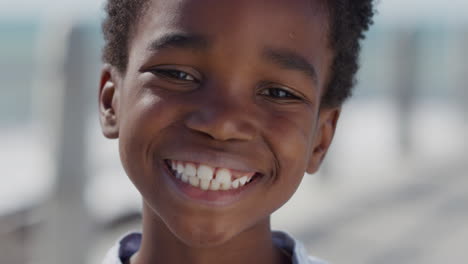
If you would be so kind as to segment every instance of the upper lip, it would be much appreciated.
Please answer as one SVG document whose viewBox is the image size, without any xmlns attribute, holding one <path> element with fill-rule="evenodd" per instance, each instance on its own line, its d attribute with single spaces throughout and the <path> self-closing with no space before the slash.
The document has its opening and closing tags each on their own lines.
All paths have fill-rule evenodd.
<svg viewBox="0 0 468 264">
<path fill-rule="evenodd" d="M 225 168 L 234 170 L 242 172 L 253 172 L 263 174 L 265 173 L 264 170 L 260 169 L 249 164 L 249 162 L 246 162 L 245 158 L 240 158 L 231 154 L 215 152 L 207 151 L 184 151 L 182 150 L 173 155 L 169 155 L 164 159 L 177 161 L 190 162 L 207 165 L 212 167 L 219 168 Z"/>
</svg>

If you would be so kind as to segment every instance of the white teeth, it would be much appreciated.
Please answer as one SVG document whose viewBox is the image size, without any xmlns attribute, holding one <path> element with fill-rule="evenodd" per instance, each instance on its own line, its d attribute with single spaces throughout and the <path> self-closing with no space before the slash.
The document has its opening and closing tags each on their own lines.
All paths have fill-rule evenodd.
<svg viewBox="0 0 468 264">
<path fill-rule="evenodd" d="M 197 177 L 201 179 L 211 180 L 213 177 L 214 169 L 211 167 L 204 165 L 200 165 L 198 168 L 197 173 Z"/>
<path fill-rule="evenodd" d="M 182 174 L 184 171 L 184 167 L 183 163 L 179 162 L 177 162 L 177 167 L 176 169 L 178 173 Z"/>
<path fill-rule="evenodd" d="M 200 188 L 203 190 L 208 190 L 210 185 L 210 180 L 204 179 L 200 179 Z"/>
<path fill-rule="evenodd" d="M 229 170 L 225 169 L 218 169 L 216 175 L 216 180 L 222 184 L 227 184 L 231 182 L 231 174 Z"/>
<path fill-rule="evenodd" d="M 200 165 L 197 167 L 194 163 L 186 162 L 174 161 L 170 161 L 170 166 L 175 173 L 176 178 L 195 187 L 197 187 L 203 190 L 210 190 L 214 191 L 223 190 L 235 189 L 239 188 L 243 186 L 253 179 L 248 175 L 232 180 L 231 170 L 223 168 L 218 169 L 205 165 Z"/>
<path fill-rule="evenodd" d="M 185 165 L 184 172 L 185 173 L 189 176 L 196 176 L 197 174 L 197 169 L 195 165 L 191 163 L 188 163 Z"/>
<path fill-rule="evenodd" d="M 182 173 L 181 180 L 184 182 L 188 182 L 188 175 L 184 173 L 183 175 Z"/>
<path fill-rule="evenodd" d="M 233 181 L 232 184 L 232 188 L 237 189 L 239 187 L 239 183 L 240 183 L 239 179 L 237 179 Z"/>
<path fill-rule="evenodd" d="M 220 185 L 222 185 L 215 179 L 211 181 L 210 190 L 216 191 L 220 189 Z"/>
<path fill-rule="evenodd" d="M 231 187 L 231 182 L 226 182 L 228 183 L 221 183 L 221 190 L 229 190 Z"/>
<path fill-rule="evenodd" d="M 187 177 L 189 178 L 189 182 L 192 186 L 197 187 L 199 186 L 199 180 L 200 182 L 199 178 L 198 178 L 194 176 L 189 176 L 191 177 Z"/>
<path fill-rule="evenodd" d="M 216 180 L 222 185 L 220 186 L 222 190 L 226 190 L 230 189 L 231 185 L 231 174 L 229 170 L 225 169 L 218 169 L 216 175 Z"/>
<path fill-rule="evenodd" d="M 244 186 L 248 180 L 248 177 L 246 176 L 244 176 L 239 179 L 240 185 L 240 186 Z"/>
</svg>

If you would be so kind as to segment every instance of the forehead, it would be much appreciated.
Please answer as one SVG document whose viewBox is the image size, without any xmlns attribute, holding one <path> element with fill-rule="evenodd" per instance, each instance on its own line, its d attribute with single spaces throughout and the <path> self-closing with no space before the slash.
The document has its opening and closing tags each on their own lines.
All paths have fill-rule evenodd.
<svg viewBox="0 0 468 264">
<path fill-rule="evenodd" d="M 252 55 L 266 46 L 280 49 L 284 48 L 298 53 L 308 59 L 312 64 L 319 65 L 324 63 L 326 57 L 324 50 L 328 50 L 328 15 L 326 11 L 325 1 L 319 0 L 150 0 L 149 4 L 135 29 L 134 37 L 130 42 L 130 58 L 132 52 L 138 52 L 148 47 L 151 41 L 169 33 L 176 32 L 201 35 L 206 36 L 213 40 L 214 46 L 222 49 L 222 53 L 231 53 L 241 52 L 245 55 Z"/>
<path fill-rule="evenodd" d="M 319 0 L 148 0 L 149 4 L 140 19 L 136 29 L 136 34 L 150 30 L 157 35 L 157 31 L 180 30 L 192 31 L 214 35 L 233 36 L 237 33 L 242 33 L 244 39 L 249 36 L 256 38 L 266 37 L 275 33 L 284 34 L 292 41 L 309 36 L 323 35 L 328 29 L 328 15 L 325 1 Z M 276 41 L 282 41 L 278 37 Z"/>
<path fill-rule="evenodd" d="M 155 15 L 164 17 L 166 15 L 172 17 L 179 15 L 187 16 L 192 15 L 196 16 L 202 21 L 209 20 L 214 17 L 224 18 L 243 17 L 248 17 L 250 13 L 262 19 L 271 15 L 275 16 L 279 15 L 282 16 L 292 15 L 298 17 L 304 17 L 309 18 L 315 15 L 322 14 L 327 11 L 326 1 L 322 0 L 148 0 L 148 4 L 146 10 Z M 227 13 L 232 14 L 228 17 L 224 16 Z M 281 19 L 285 17 L 277 17 Z"/>
<path fill-rule="evenodd" d="M 325 5 L 325 1 L 319 0 L 149 0 L 148 8 L 144 11 L 144 15 L 137 27 L 137 32 L 142 28 L 153 26 L 171 28 L 180 28 L 211 32 L 213 33 L 234 34 L 239 31 L 245 32 L 258 33 L 258 29 L 261 28 L 265 35 L 272 32 L 289 32 L 297 35 L 303 33 L 313 34 L 312 30 L 316 28 L 326 29 L 328 25 L 328 20 L 327 9 Z"/>
</svg>

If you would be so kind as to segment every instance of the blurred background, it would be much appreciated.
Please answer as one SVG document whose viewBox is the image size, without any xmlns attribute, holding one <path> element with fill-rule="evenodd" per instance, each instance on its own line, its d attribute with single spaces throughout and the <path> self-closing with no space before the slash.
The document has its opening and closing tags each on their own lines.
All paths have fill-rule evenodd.
<svg viewBox="0 0 468 264">
<path fill-rule="evenodd" d="M 273 228 L 287 230 L 305 243 L 310 253 L 334 263 L 409 263 L 413 264 L 464 263 L 468 257 L 468 161 L 466 136 L 468 132 L 468 0 L 428 1 L 384 0 L 377 3 L 375 22 L 363 46 L 362 63 L 354 98 L 345 105 L 335 140 L 324 165 L 319 173 L 306 176 L 299 190 L 287 205 L 273 216 Z M 0 264 L 58 263 L 98 264 L 110 246 L 125 232 L 139 229 L 140 201 L 137 193 L 126 177 L 119 162 L 116 141 L 105 140 L 100 131 L 97 115 L 97 92 L 102 40 L 99 23 L 103 17 L 102 1 L 88 0 L 34 0 L 12 1 L 0 0 L 0 164 L 2 168 L 0 190 Z"/>
</svg>

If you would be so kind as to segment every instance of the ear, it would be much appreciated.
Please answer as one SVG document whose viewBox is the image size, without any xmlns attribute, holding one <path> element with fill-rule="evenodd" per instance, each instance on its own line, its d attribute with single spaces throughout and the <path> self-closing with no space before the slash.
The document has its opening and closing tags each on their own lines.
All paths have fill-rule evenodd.
<svg viewBox="0 0 468 264">
<path fill-rule="evenodd" d="M 314 140 L 312 153 L 307 168 L 307 173 L 312 174 L 317 172 L 331 144 L 336 128 L 337 124 L 341 111 L 341 107 L 336 107 L 332 108 L 325 108 L 321 109 L 319 113 L 319 117 Z"/>
<path fill-rule="evenodd" d="M 102 131 L 105 137 L 112 139 L 118 138 L 119 134 L 118 118 L 117 114 L 119 97 L 119 91 L 117 88 L 118 73 L 116 69 L 112 66 L 108 64 L 105 64 L 102 69 L 101 74 L 99 88 L 99 114 Z"/>
</svg>

